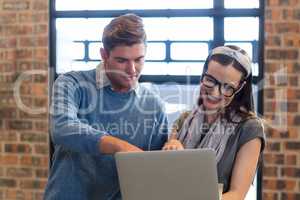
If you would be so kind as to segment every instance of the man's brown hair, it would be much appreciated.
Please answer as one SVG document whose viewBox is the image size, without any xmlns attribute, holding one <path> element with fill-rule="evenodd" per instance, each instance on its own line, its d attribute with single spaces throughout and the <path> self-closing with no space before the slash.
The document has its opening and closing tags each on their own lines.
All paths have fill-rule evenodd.
<svg viewBox="0 0 300 200">
<path fill-rule="evenodd" d="M 114 19 L 105 27 L 103 32 L 102 41 L 104 48 L 107 52 L 110 52 L 114 47 L 122 45 L 130 46 L 135 44 L 142 43 L 146 44 L 146 35 L 142 19 L 138 16 L 134 14 L 126 14 L 118 17 Z"/>
</svg>

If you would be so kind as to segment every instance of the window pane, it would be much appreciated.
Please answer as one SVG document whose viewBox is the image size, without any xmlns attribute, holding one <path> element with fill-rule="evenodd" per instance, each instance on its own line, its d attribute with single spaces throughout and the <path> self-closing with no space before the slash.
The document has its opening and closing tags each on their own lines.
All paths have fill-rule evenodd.
<svg viewBox="0 0 300 200">
<path fill-rule="evenodd" d="M 150 41 L 147 45 L 146 61 L 147 60 L 164 60 L 165 58 L 166 48 L 164 43 L 150 43 Z"/>
<path fill-rule="evenodd" d="M 89 58 L 95 60 L 101 60 L 100 52 L 100 48 L 103 46 L 101 42 L 92 42 L 94 43 L 90 43 L 89 46 Z"/>
<path fill-rule="evenodd" d="M 168 116 L 169 127 L 171 127 L 175 121 L 183 111 L 190 110 L 194 107 L 198 98 L 199 92 L 199 84 L 191 85 L 192 84 L 187 85 L 172 83 L 157 84 L 146 82 L 140 84 L 142 84 L 142 85 L 155 93 L 161 97 L 165 104 L 166 112 Z"/>
<path fill-rule="evenodd" d="M 101 40 L 104 27 L 110 22 L 111 18 L 92 19 L 86 18 L 88 19 L 82 18 L 73 18 L 71 19 L 58 19 L 56 20 L 56 24 L 57 34 L 60 35 L 64 35 L 67 39 L 80 40 Z"/>
<path fill-rule="evenodd" d="M 204 43 L 172 43 L 171 46 L 171 58 L 175 60 L 205 60 L 208 55 L 208 44 Z"/>
<path fill-rule="evenodd" d="M 144 68 L 142 72 L 142 74 L 147 75 L 180 75 L 184 76 L 193 75 L 201 75 L 204 63 L 202 62 L 198 62 L 194 63 L 190 62 L 191 63 L 185 62 L 172 62 L 168 63 L 160 62 L 146 62 Z"/>
<path fill-rule="evenodd" d="M 108 0 L 110 1 L 104 0 L 75 0 L 77 1 L 71 0 L 60 0 L 56 2 L 56 10 L 113 10 L 136 9 L 190 9 L 213 8 L 213 0 L 191 0 L 187 1 L 177 0 L 168 1 L 154 0 L 148 1 L 150 0 Z"/>
<path fill-rule="evenodd" d="M 259 21 L 257 17 L 227 17 L 229 18 L 225 18 L 224 25 L 224 34 L 225 40 L 258 40 L 259 26 Z"/>
<path fill-rule="evenodd" d="M 243 0 L 225 0 L 224 3 L 225 8 L 259 8 L 259 0 L 245 0 L 247 1 Z"/>
<path fill-rule="evenodd" d="M 258 76 L 259 74 L 259 67 L 258 63 L 252 63 L 252 75 L 254 76 Z"/>
<path fill-rule="evenodd" d="M 89 62 L 73 61 L 72 61 L 64 63 L 62 62 L 58 63 L 62 65 L 57 66 L 56 72 L 59 74 L 64 73 L 66 73 L 72 71 L 84 71 L 93 69 L 100 63 L 98 62 Z"/>
<path fill-rule="evenodd" d="M 206 17 L 187 17 L 183 18 L 177 17 L 172 18 L 144 18 L 145 29 L 146 29 L 148 40 L 212 40 L 213 36 L 213 22 L 212 18 Z"/>
</svg>

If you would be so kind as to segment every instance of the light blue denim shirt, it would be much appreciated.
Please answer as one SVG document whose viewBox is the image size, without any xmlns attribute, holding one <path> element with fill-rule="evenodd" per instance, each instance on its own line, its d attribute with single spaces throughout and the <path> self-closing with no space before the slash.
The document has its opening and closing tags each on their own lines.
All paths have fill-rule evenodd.
<svg viewBox="0 0 300 200">
<path fill-rule="evenodd" d="M 161 149 L 167 139 L 167 121 L 162 102 L 158 97 L 144 87 L 138 85 L 132 90 L 126 93 L 120 93 L 113 91 L 107 78 L 100 65 L 95 70 L 67 73 L 58 77 L 54 84 L 51 109 L 51 137 L 55 146 L 49 177 L 44 196 L 44 200 L 100 200 L 121 199 L 119 185 L 114 156 L 101 154 L 99 150 L 100 146 L 99 142 L 102 136 L 109 135 L 119 138 L 139 147 L 144 150 L 157 150 Z"/>
</svg>

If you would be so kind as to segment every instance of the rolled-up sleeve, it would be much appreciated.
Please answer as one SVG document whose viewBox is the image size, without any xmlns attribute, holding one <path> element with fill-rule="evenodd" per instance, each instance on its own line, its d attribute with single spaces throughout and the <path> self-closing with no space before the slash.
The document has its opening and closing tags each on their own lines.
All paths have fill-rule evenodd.
<svg viewBox="0 0 300 200">
<path fill-rule="evenodd" d="M 78 117 L 78 114 L 81 96 L 82 96 L 82 92 L 76 79 L 69 75 L 62 75 L 57 78 L 54 84 L 53 88 L 52 101 L 50 108 L 51 126 L 51 137 L 53 141 L 54 145 L 60 145 L 70 150 L 77 152 L 98 155 L 100 154 L 100 146 L 99 142 L 102 136 L 106 134 L 105 132 L 97 130 L 92 127 L 86 123 L 82 122 Z"/>
</svg>

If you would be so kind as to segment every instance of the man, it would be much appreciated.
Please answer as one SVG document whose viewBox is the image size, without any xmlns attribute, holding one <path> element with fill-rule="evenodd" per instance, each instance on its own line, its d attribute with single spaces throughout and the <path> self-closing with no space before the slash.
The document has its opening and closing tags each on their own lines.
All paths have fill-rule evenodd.
<svg viewBox="0 0 300 200">
<path fill-rule="evenodd" d="M 163 110 L 162 103 L 157 97 L 141 86 L 137 82 L 144 64 L 146 48 L 146 36 L 141 18 L 133 14 L 126 14 L 112 20 L 104 29 L 102 40 L 104 48 L 100 50 L 102 62 L 95 70 L 68 73 L 58 77 L 54 85 L 51 111 L 52 127 L 52 139 L 55 146 L 49 177 L 44 199 L 49 200 L 57 199 L 66 200 L 100 200 L 121 199 L 117 173 L 113 154 L 117 152 L 125 152 L 161 149 L 167 138 L 167 123 L 166 116 Z"/>
</svg>

